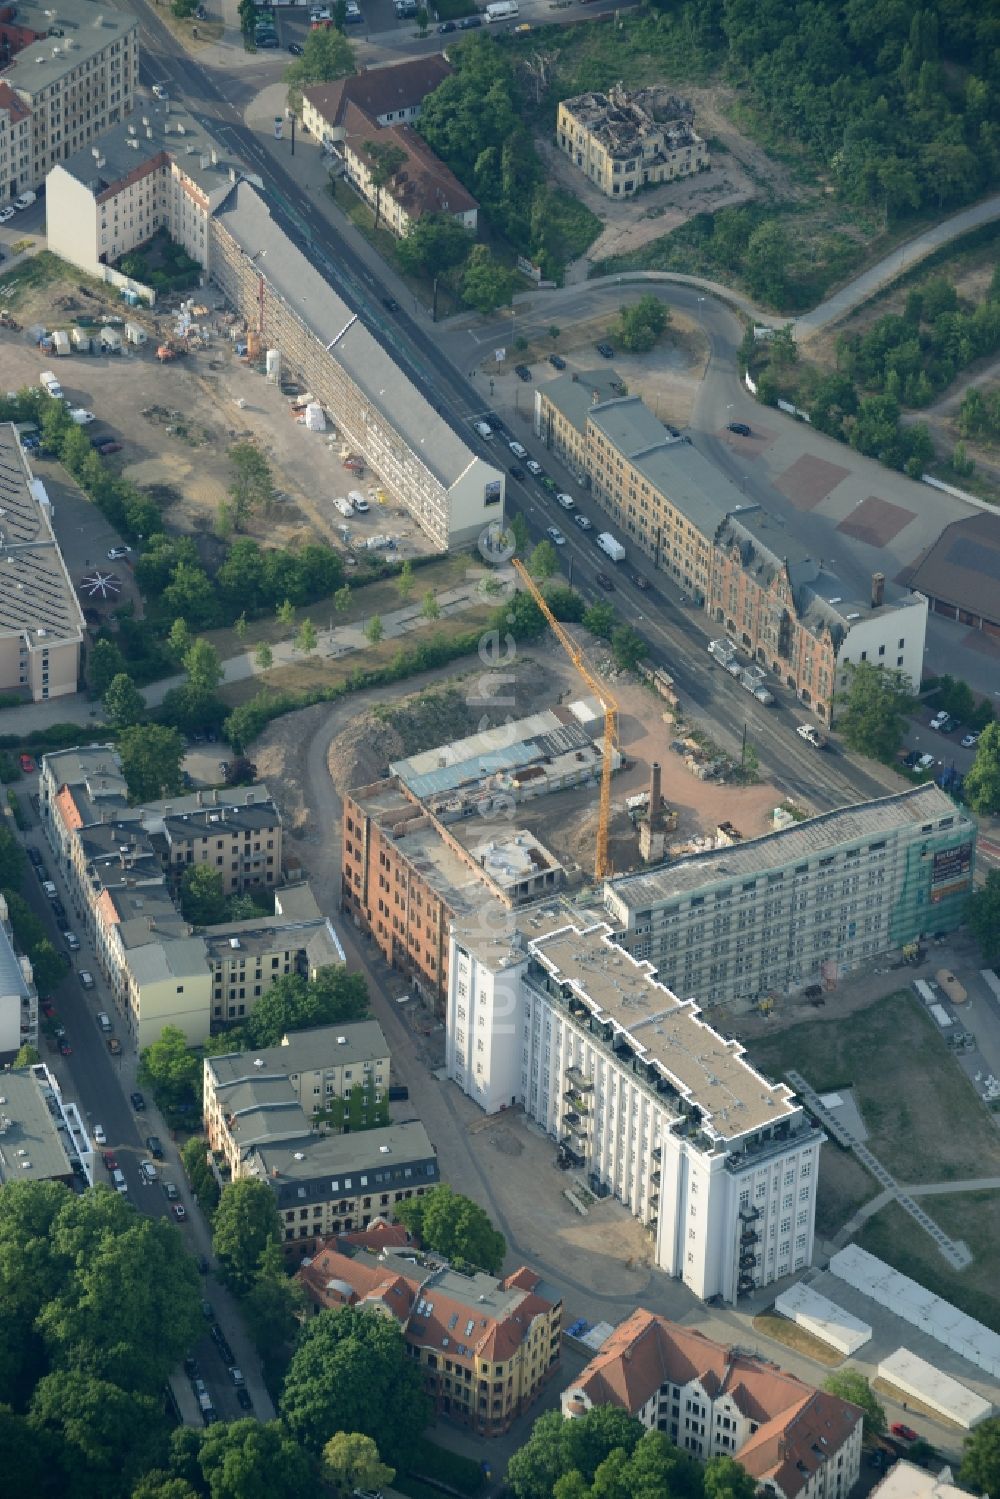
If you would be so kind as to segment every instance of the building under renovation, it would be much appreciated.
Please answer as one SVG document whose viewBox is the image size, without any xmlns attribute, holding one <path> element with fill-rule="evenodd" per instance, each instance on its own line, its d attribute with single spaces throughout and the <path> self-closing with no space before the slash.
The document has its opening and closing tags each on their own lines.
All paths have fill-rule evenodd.
<svg viewBox="0 0 1000 1499">
<path fill-rule="evenodd" d="M 245 179 L 236 184 L 211 221 L 211 276 L 243 319 L 260 349 L 275 348 L 331 415 L 339 431 L 377 475 L 394 500 L 405 506 L 434 544 L 444 550 L 476 541 L 486 528 L 503 520 L 504 473 L 476 456 L 326 280 L 273 219 L 262 194 Z"/>
<path fill-rule="evenodd" d="M 632 196 L 643 188 L 708 169 L 710 162 L 707 144 L 694 130 L 691 105 L 656 86 L 629 93 L 619 82 L 606 93 L 591 91 L 560 102 L 557 120 L 557 144 L 603 193 L 610 197 Z"/>
</svg>

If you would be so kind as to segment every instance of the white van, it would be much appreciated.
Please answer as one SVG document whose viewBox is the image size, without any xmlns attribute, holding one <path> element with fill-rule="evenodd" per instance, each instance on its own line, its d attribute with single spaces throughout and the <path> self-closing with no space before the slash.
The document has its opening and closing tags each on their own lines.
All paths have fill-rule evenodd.
<svg viewBox="0 0 1000 1499">
<path fill-rule="evenodd" d="M 333 501 L 334 506 L 343 516 L 348 517 L 353 516 L 354 512 L 354 507 L 349 499 L 342 497 L 336 497 Z"/>
<path fill-rule="evenodd" d="M 473 421 L 474 429 L 481 438 L 487 441 L 492 440 L 493 436 L 492 428 L 484 421 L 480 420 Z"/>
<path fill-rule="evenodd" d="M 127 1183 L 124 1174 L 120 1168 L 117 1168 L 111 1173 L 112 1183 L 116 1191 L 122 1194 L 126 1194 L 128 1190 Z"/>
<path fill-rule="evenodd" d="M 354 511 L 361 514 L 368 512 L 370 508 L 368 500 L 357 490 L 353 490 L 349 492 L 348 499 L 352 506 Z"/>
<path fill-rule="evenodd" d="M 109 1035 L 112 1031 L 112 1024 L 109 1015 L 105 1012 L 99 1012 L 97 1015 L 97 1022 L 102 1032 Z"/>
<path fill-rule="evenodd" d="M 527 456 L 527 452 L 521 443 L 515 440 L 509 440 L 508 446 L 513 454 L 519 459 L 524 460 Z"/>
</svg>

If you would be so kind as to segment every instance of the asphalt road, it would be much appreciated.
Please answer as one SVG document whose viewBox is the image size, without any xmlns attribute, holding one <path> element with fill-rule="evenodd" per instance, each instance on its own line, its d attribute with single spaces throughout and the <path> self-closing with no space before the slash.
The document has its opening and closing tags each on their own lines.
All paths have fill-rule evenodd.
<svg viewBox="0 0 1000 1499">
<path fill-rule="evenodd" d="M 95 1149 L 94 1182 L 111 1184 L 100 1153 L 110 1148 L 127 1180 L 129 1202 L 147 1217 L 174 1218 L 162 1184 L 164 1177 L 176 1183 L 188 1218 L 179 1228 L 192 1255 L 211 1258 L 209 1229 L 191 1197 L 175 1146 L 156 1114 L 152 1099 L 147 1097 L 147 1109 L 137 1114 L 128 1100 L 134 1085 L 135 1058 L 100 971 L 81 916 L 73 907 L 69 887 L 35 819 L 30 831 L 19 837 L 24 847 L 34 846 L 42 853 L 46 875 L 56 884 L 72 930 L 81 940 L 80 952 L 68 955 L 73 969 L 50 996 L 72 1049 L 68 1058 L 49 1046 L 40 1025 L 39 1051 L 68 1098 L 76 1101 L 90 1135 L 95 1124 L 102 1124 L 109 1144 Z M 205 1277 L 205 1291 L 248 1382 L 256 1412 L 268 1420 L 273 1412 L 260 1376 L 260 1366 L 243 1328 L 241 1315 L 225 1289 L 211 1274 Z M 227 1367 L 209 1333 L 206 1319 L 205 1332 L 192 1350 L 221 1419 L 237 1419 L 243 1415 Z M 46 928 L 57 950 L 66 953 L 62 932 L 39 880 L 30 869 L 23 884 L 23 896 Z M 140 1161 L 152 1158 L 145 1142 L 150 1134 L 159 1136 L 166 1158 L 157 1164 L 158 1182 L 147 1184 L 140 1171 Z M 112 1057 L 95 1017 L 102 1010 L 109 1014 L 124 1048 L 121 1058 Z M 27 811 L 28 793 L 37 790 L 35 779 L 17 784 L 16 791 Z M 85 992 L 78 979 L 79 969 L 88 970 L 95 978 L 95 989 Z"/>
</svg>

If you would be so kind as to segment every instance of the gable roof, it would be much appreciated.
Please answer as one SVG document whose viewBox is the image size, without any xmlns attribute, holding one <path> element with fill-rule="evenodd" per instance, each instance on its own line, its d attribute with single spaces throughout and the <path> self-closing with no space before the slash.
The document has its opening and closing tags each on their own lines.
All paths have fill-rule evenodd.
<svg viewBox="0 0 1000 1499">
<path fill-rule="evenodd" d="M 441 54 L 432 54 L 406 62 L 369 70 L 331 82 L 315 84 L 303 90 L 304 97 L 330 126 L 342 125 L 347 104 L 353 104 L 373 122 L 387 113 L 414 108 L 454 71 Z"/>
<path fill-rule="evenodd" d="M 404 153 L 405 160 L 391 181 L 382 191 L 414 218 L 426 213 L 439 212 L 453 215 L 478 209 L 478 202 L 416 132 L 407 124 L 376 127 L 364 111 L 349 101 L 343 115 L 345 146 L 371 170 L 374 154 L 366 147 L 373 139 L 379 146 L 395 146 Z"/>
<path fill-rule="evenodd" d="M 929 596 L 960 606 L 963 610 L 982 615 L 990 622 L 1000 624 L 1000 515 L 984 512 L 950 523 L 909 574 L 908 580 L 911 587 Z"/>
</svg>

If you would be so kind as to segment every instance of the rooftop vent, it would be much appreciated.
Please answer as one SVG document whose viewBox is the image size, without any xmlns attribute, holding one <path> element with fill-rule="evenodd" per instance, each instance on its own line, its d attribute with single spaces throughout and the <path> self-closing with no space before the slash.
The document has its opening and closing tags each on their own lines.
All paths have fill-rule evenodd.
<svg viewBox="0 0 1000 1499">
<path fill-rule="evenodd" d="M 380 1145 L 379 1149 L 381 1154 L 386 1154 L 390 1153 L 390 1147 L 386 1145 Z"/>
<path fill-rule="evenodd" d="M 305 1156 L 303 1152 L 294 1152 L 294 1159 L 300 1162 L 305 1160 Z"/>
<path fill-rule="evenodd" d="M 348 1038 L 344 1035 L 338 1035 L 337 1040 L 337 1045 L 347 1044 Z"/>
<path fill-rule="evenodd" d="M 254 1067 L 259 1069 L 264 1067 L 266 1064 L 262 1058 L 256 1058 L 253 1063 Z"/>
<path fill-rule="evenodd" d="M 229 940 L 230 949 L 239 949 L 241 944 L 238 937 L 231 937 Z"/>
</svg>

